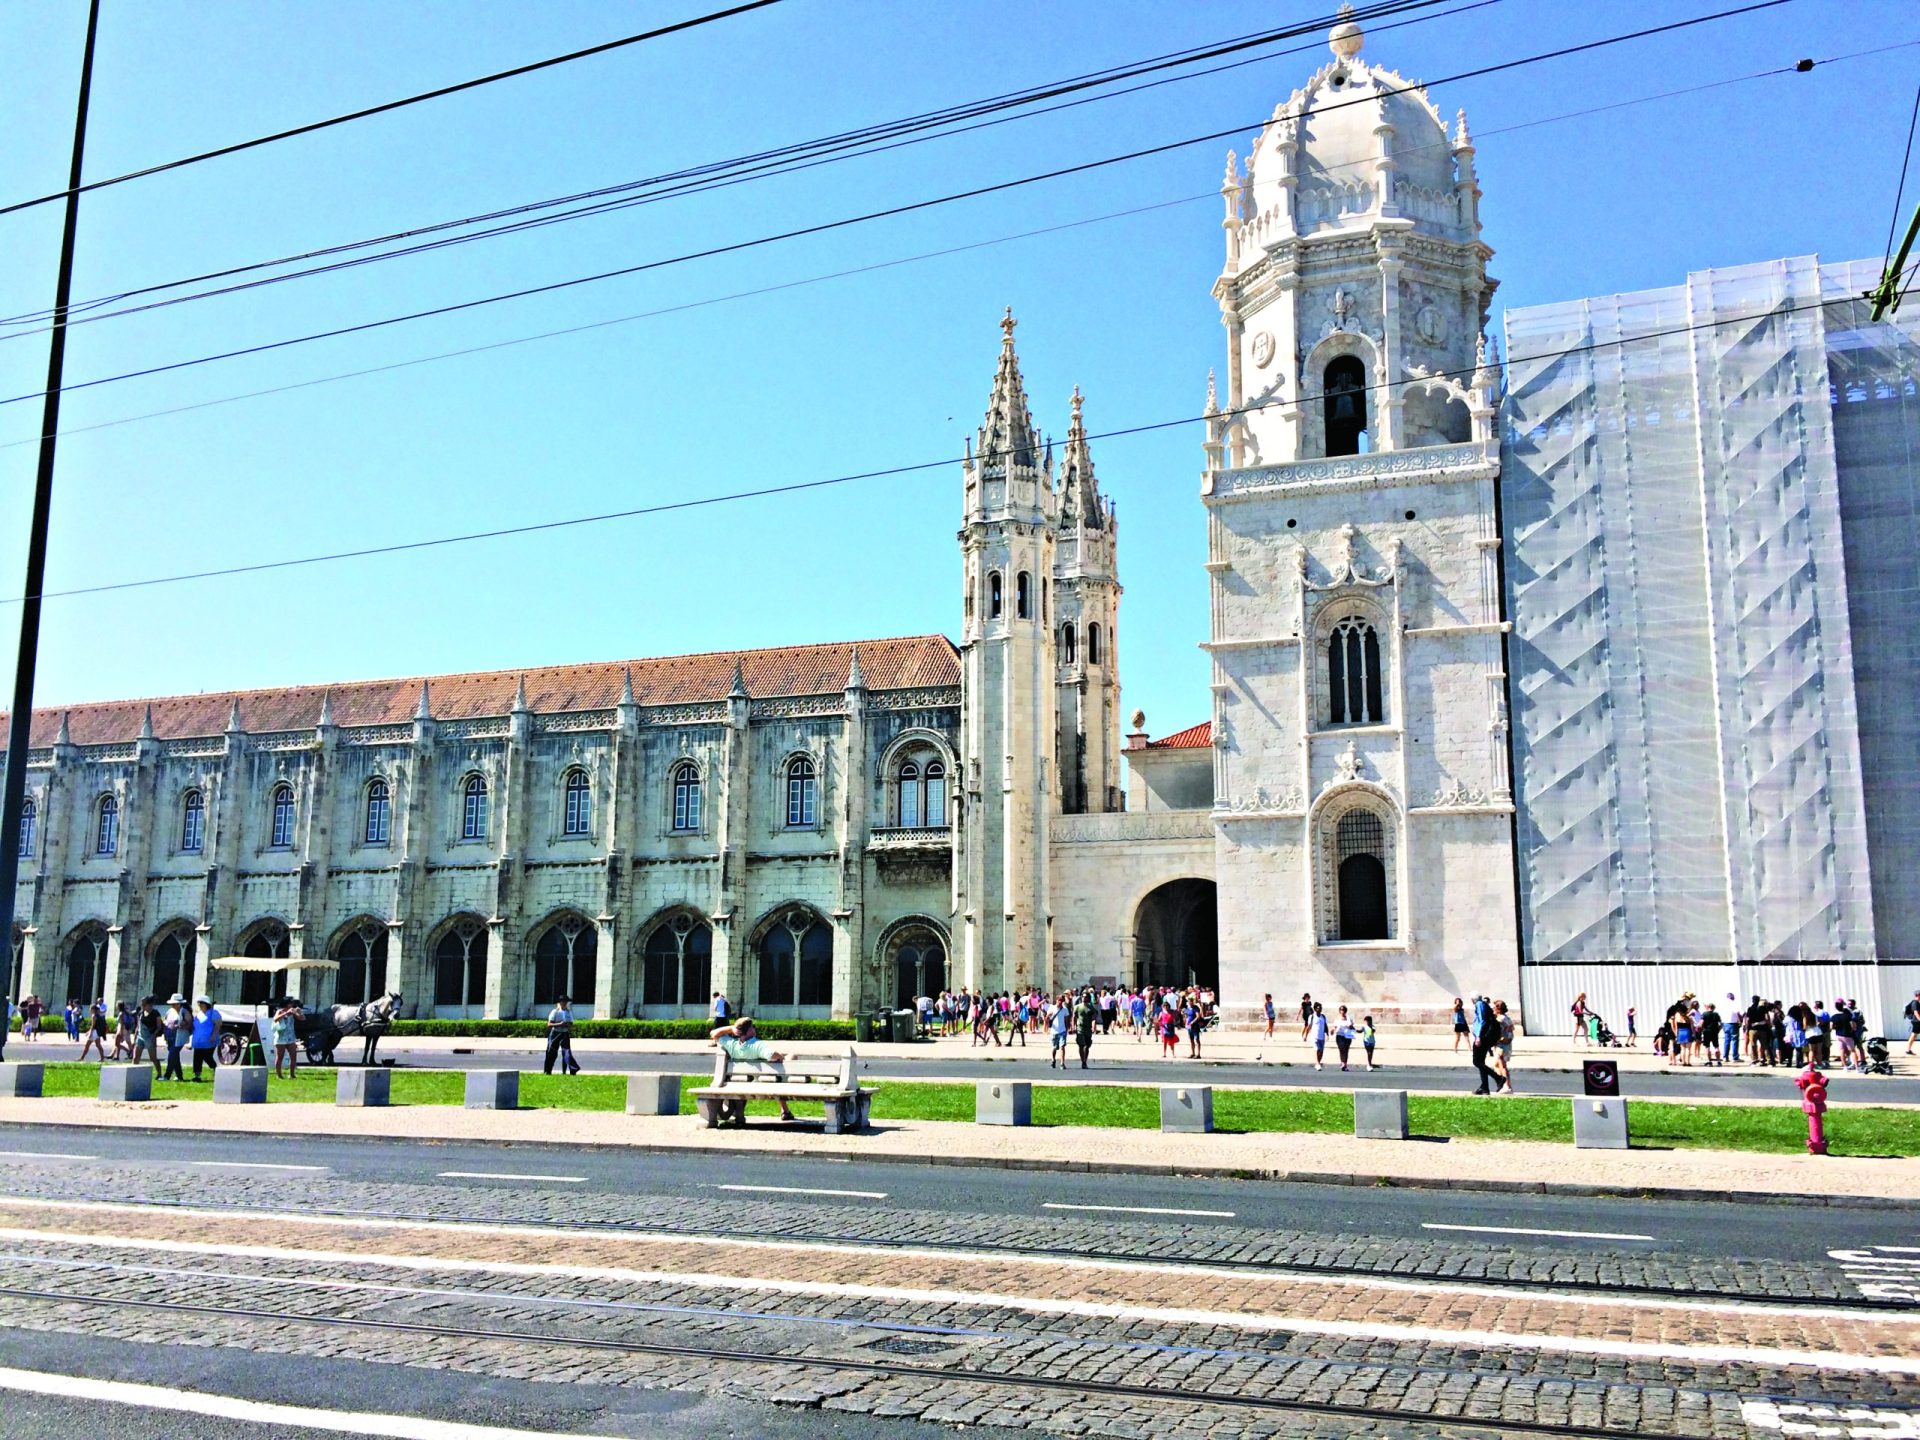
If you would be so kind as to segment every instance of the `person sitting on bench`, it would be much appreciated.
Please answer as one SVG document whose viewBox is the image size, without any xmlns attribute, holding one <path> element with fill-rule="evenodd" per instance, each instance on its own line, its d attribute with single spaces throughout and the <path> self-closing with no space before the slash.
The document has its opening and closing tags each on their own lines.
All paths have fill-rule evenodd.
<svg viewBox="0 0 1920 1440">
<path fill-rule="evenodd" d="M 754 1020 L 750 1017 L 743 1017 L 729 1025 L 712 1030 L 709 1041 L 722 1049 L 734 1060 L 779 1065 L 785 1060 L 784 1053 L 770 1051 L 757 1035 Z M 739 1099 L 725 1102 L 729 1119 L 744 1127 L 746 1100 Z M 788 1122 L 797 1121 L 785 1097 L 777 1097 L 782 1120 Z"/>
</svg>

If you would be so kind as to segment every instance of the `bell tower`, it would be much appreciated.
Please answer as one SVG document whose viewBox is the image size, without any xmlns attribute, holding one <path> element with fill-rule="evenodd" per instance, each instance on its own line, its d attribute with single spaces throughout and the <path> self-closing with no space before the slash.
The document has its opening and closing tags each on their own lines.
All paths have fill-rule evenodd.
<svg viewBox="0 0 1920 1440">
<path fill-rule="evenodd" d="M 1060 479 L 1054 578 L 1055 618 L 1053 633 L 1056 690 L 1058 794 L 1061 813 L 1101 813 L 1121 809 L 1117 740 L 1119 722 L 1117 531 L 1115 507 L 1099 491 L 1083 419 L 1083 396 L 1075 387 Z"/>
<path fill-rule="evenodd" d="M 1048 821 L 1055 807 L 1055 669 L 1052 639 L 1056 526 L 1060 516 L 1051 457 L 1044 454 L 1032 420 L 1014 342 L 1015 321 L 1010 308 L 1001 322 L 1002 346 L 987 411 L 963 467 L 963 523 L 958 535 L 963 561 L 961 784 L 955 910 L 963 932 L 955 937 L 963 982 L 989 992 L 1049 982 Z"/>
</svg>

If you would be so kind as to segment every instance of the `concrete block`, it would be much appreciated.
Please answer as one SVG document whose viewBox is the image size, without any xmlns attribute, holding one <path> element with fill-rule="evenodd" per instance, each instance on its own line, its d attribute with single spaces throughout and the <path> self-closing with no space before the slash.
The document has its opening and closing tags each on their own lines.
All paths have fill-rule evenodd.
<svg viewBox="0 0 1920 1440">
<path fill-rule="evenodd" d="M 1629 1148 L 1628 1125 L 1626 1100 L 1615 1097 L 1577 1097 L 1572 1100 L 1574 1127 L 1574 1142 L 1577 1148 L 1598 1148 L 1623 1150 Z"/>
<path fill-rule="evenodd" d="M 518 1108 L 518 1085 L 519 1075 L 517 1071 L 474 1070 L 466 1072 L 464 1108 L 490 1110 L 513 1110 Z"/>
<path fill-rule="evenodd" d="M 22 1063 L 0 1064 L 0 1097 L 37 1098 L 43 1094 L 43 1065 L 38 1063 Z"/>
<path fill-rule="evenodd" d="M 1407 1092 L 1391 1090 L 1356 1090 L 1354 1094 L 1355 1138 L 1405 1140 L 1409 1138 L 1408 1107 Z"/>
<path fill-rule="evenodd" d="M 650 1116 L 678 1115 L 680 1111 L 681 1091 L 681 1078 L 676 1074 L 650 1073 L 635 1073 L 628 1076 L 626 1110 L 629 1115 Z"/>
<path fill-rule="evenodd" d="M 976 1123 L 984 1125 L 1031 1126 L 1031 1083 L 1018 1081 L 981 1081 L 976 1086 Z"/>
<path fill-rule="evenodd" d="M 101 1065 L 98 1086 L 98 1099 L 110 1101 L 149 1101 L 152 1097 L 153 1070 L 149 1064 L 127 1065 Z"/>
<path fill-rule="evenodd" d="M 1161 1128 L 1163 1132 L 1184 1133 L 1206 1133 L 1214 1130 L 1211 1086 L 1167 1086 L 1160 1088 Z"/>
<path fill-rule="evenodd" d="M 215 1103 L 232 1104 L 262 1104 L 266 1102 L 268 1070 L 265 1066 L 229 1066 L 219 1067 L 215 1072 L 213 1098 Z"/>
<path fill-rule="evenodd" d="M 384 1107 L 390 1104 L 391 1072 L 383 1067 L 348 1067 L 337 1070 L 336 1105 L 350 1107 Z"/>
</svg>

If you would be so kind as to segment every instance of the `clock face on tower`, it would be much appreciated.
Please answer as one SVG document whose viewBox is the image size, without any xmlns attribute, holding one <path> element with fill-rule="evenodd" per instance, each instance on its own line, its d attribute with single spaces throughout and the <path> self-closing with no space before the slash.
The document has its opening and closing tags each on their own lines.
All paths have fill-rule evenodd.
<svg viewBox="0 0 1920 1440">
<path fill-rule="evenodd" d="M 1251 349 L 1252 358 L 1256 367 L 1265 369 L 1271 362 L 1275 351 L 1275 342 L 1270 332 L 1260 330 L 1253 338 Z"/>
</svg>

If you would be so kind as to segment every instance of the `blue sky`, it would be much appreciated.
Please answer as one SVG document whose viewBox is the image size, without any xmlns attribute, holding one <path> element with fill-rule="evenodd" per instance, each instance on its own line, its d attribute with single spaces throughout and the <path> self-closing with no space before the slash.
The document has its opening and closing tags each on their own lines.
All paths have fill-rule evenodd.
<svg viewBox="0 0 1920 1440">
<path fill-rule="evenodd" d="M 49 574 L 54 589 L 482 529 L 955 457 L 988 398 L 1003 306 L 1015 307 L 1025 374 L 1041 425 L 1060 435 L 1076 383 L 1095 431 L 1195 414 L 1223 338 L 1209 288 L 1219 266 L 1221 142 L 899 219 L 436 320 L 69 395 L 65 430 L 568 326 L 693 305 L 632 323 L 68 436 L 61 446 Z M 788 0 L 770 11 L 85 197 L 74 292 L 79 298 L 733 155 L 1312 17 L 1326 7 L 1253 0 L 1171 5 L 1134 0 Z M 956 630 L 958 466 L 789 496 L 437 550 L 48 603 L 39 703 Z M 1911 6 L 1798 0 L 1755 16 L 1433 90 L 1443 113 L 1465 106 L 1476 135 L 1498 308 L 1675 283 L 1689 270 L 1808 252 L 1849 259 L 1883 251 L 1920 48 L 1500 134 L 1565 112 L 1920 37 Z M 74 330 L 68 382 L 666 256 L 1244 124 L 1246 134 L 1326 56 L 1313 49 L 1154 91 L 702 196 Z M 621 35 L 704 7 L 594 4 L 186 3 L 104 0 L 87 173 L 101 176 Z M 1207 716 L 1200 430 L 1195 426 L 1096 445 L 1098 473 L 1120 506 L 1124 699 L 1163 734 Z M 78 0 L 1 7 L 0 201 L 63 185 L 85 8 Z M 1423 80 L 1721 6 L 1506 0 L 1368 38 L 1366 57 Z M 0 407 L 0 594 L 17 596 L 35 451 L 38 403 Z M 0 314 L 51 303 L 59 216 L 53 206 L 0 220 Z M 1143 207 L 1149 212 L 745 299 L 728 295 Z M 43 384 L 44 340 L 0 341 L 0 394 Z M 17 606 L 0 610 L 8 661 Z"/>
</svg>

